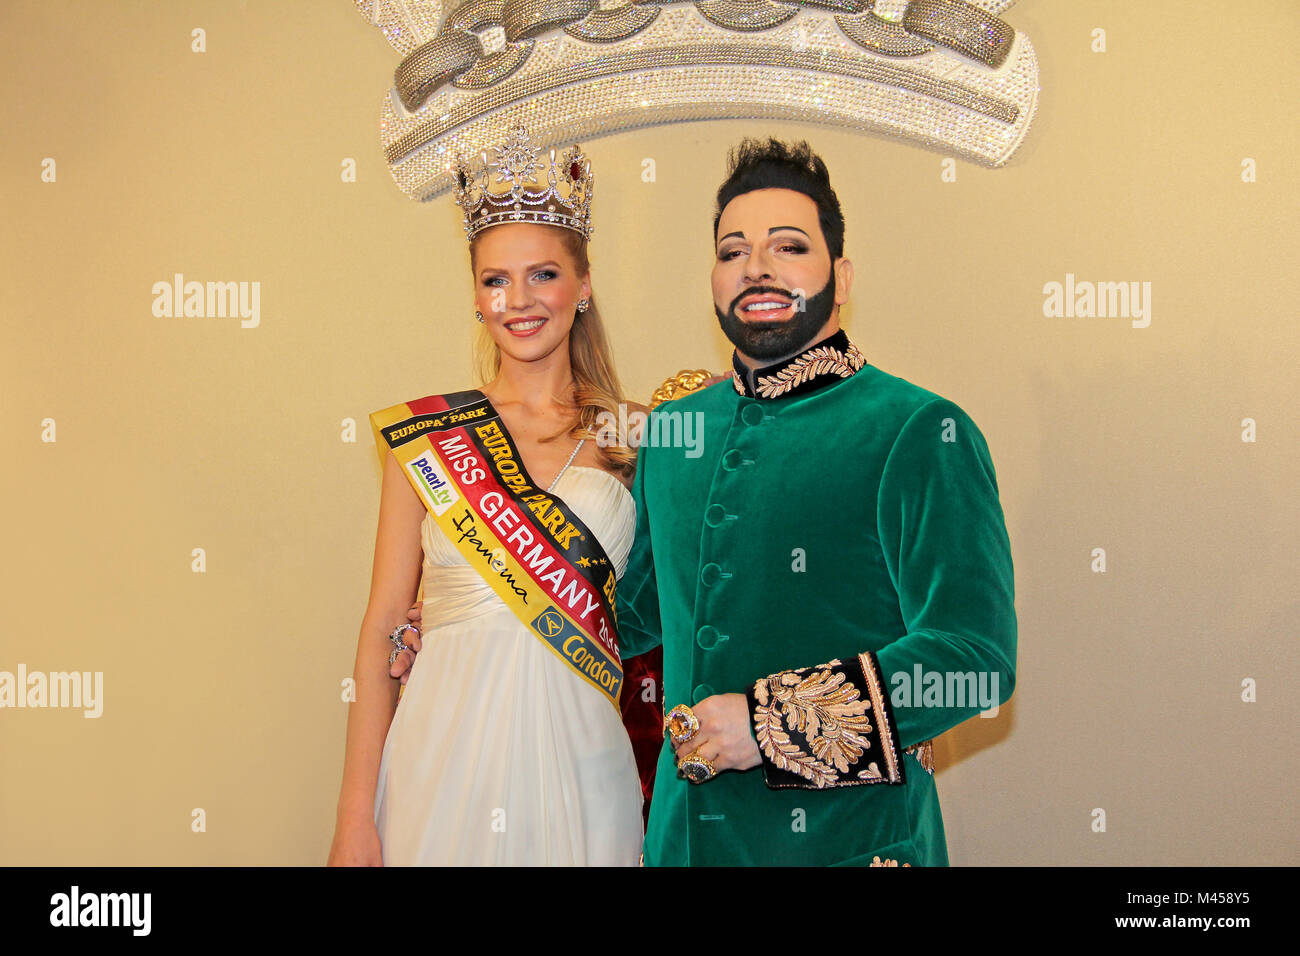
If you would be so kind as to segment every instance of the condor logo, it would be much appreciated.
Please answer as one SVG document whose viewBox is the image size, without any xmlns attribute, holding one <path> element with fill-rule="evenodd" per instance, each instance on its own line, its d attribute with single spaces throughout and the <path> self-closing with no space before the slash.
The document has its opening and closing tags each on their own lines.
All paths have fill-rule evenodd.
<svg viewBox="0 0 1300 956">
<path fill-rule="evenodd" d="M 441 515 L 459 499 L 459 495 L 450 481 L 440 470 L 438 461 L 432 452 L 425 452 L 407 464 L 418 480 L 418 485 L 427 503 L 436 515 Z"/>
</svg>

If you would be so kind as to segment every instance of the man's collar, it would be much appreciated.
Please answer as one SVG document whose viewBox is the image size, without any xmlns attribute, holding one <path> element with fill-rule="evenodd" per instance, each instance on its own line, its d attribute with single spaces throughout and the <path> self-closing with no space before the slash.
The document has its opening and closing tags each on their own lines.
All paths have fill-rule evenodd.
<svg viewBox="0 0 1300 956">
<path fill-rule="evenodd" d="M 738 394 L 745 397 L 767 399 L 776 399 L 813 392 L 853 375 L 867 363 L 859 348 L 849 341 L 843 330 L 838 330 L 831 335 L 811 345 L 797 355 L 772 365 L 751 370 L 733 352 L 733 384 Z"/>
</svg>

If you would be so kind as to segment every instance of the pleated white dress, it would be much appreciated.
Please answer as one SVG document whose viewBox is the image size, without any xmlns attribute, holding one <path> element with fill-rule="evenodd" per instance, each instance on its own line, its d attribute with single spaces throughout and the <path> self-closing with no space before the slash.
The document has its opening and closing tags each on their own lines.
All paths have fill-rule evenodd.
<svg viewBox="0 0 1300 956">
<path fill-rule="evenodd" d="M 518 620 L 426 514 L 422 527 L 424 590 L 421 648 L 386 738 L 374 802 L 385 865 L 637 865 L 642 845 L 641 791 L 631 744 L 616 708 Z M 621 578 L 635 528 L 635 506 L 627 489 L 615 477 L 592 467 L 566 467 L 552 487 L 598 538 Z"/>
</svg>

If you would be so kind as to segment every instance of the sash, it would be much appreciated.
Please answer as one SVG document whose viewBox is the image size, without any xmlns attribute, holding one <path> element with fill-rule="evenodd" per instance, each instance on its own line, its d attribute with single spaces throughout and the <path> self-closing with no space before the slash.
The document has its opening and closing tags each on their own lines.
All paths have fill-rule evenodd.
<svg viewBox="0 0 1300 956">
<path fill-rule="evenodd" d="M 497 410 L 480 391 L 471 390 L 427 397 L 372 413 L 370 418 L 381 463 L 386 450 L 391 450 L 437 525 L 522 624 L 618 709 L 623 676 L 614 614 L 615 568 L 597 539 L 562 500 L 534 485 Z"/>
</svg>

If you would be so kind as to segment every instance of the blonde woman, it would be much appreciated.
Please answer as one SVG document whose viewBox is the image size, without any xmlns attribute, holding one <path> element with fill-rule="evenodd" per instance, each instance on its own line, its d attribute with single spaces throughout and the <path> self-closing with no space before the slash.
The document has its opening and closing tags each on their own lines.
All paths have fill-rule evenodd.
<svg viewBox="0 0 1300 956">
<path fill-rule="evenodd" d="M 331 865 L 515 864 L 636 865 L 642 842 L 642 792 L 633 750 L 619 713 L 617 640 L 611 611 L 614 580 L 622 573 L 633 538 L 635 511 L 630 492 L 635 450 L 596 444 L 597 417 L 624 401 L 592 293 L 587 241 L 590 231 L 591 168 L 576 146 L 560 158 L 531 147 L 518 127 L 487 168 L 461 168 L 458 195 L 469 236 L 477 316 L 487 337 L 482 388 L 419 399 L 372 415 L 385 460 L 372 584 L 355 663 L 357 698 L 352 705 Z M 390 630 L 410 607 L 423 579 L 422 648 L 400 701 L 390 671 Z"/>
</svg>

